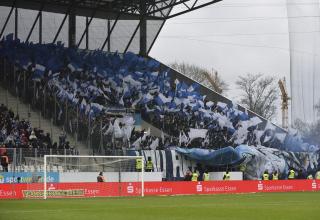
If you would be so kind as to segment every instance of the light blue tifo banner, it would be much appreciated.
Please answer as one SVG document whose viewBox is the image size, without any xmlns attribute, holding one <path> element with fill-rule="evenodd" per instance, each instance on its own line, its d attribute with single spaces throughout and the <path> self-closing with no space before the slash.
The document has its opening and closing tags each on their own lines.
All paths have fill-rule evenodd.
<svg viewBox="0 0 320 220">
<path fill-rule="evenodd" d="M 43 178 L 44 174 L 43 172 L 2 172 L 4 173 L 0 173 L 0 183 L 18 183 L 18 177 L 20 177 L 20 183 L 30 183 L 43 182 Z M 59 182 L 59 173 L 57 172 L 48 172 L 47 175 L 47 182 Z"/>
</svg>

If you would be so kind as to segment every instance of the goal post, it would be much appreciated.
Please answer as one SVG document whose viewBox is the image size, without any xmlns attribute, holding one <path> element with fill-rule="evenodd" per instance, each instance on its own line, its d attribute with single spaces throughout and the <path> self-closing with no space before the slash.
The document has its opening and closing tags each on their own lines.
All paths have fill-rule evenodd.
<svg viewBox="0 0 320 220">
<path fill-rule="evenodd" d="M 98 156 L 76 155 L 44 155 L 43 178 L 43 199 L 54 198 L 72 198 L 95 197 L 122 196 L 144 196 L 144 173 L 145 161 L 143 156 Z M 52 182 L 50 175 L 53 171 L 59 176 L 58 181 Z"/>
</svg>

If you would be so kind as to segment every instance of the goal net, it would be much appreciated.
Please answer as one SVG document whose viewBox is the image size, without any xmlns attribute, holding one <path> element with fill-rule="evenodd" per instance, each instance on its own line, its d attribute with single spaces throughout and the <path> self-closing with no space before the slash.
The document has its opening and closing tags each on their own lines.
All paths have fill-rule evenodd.
<svg viewBox="0 0 320 220">
<path fill-rule="evenodd" d="M 39 190 L 38 196 L 43 196 L 44 199 L 53 198 L 72 198 L 95 197 L 128 196 L 144 196 L 144 158 L 140 156 L 97 156 L 53 155 L 45 155 L 44 158 L 43 189 Z M 54 183 L 51 177 L 52 172 L 56 172 L 59 176 Z"/>
</svg>

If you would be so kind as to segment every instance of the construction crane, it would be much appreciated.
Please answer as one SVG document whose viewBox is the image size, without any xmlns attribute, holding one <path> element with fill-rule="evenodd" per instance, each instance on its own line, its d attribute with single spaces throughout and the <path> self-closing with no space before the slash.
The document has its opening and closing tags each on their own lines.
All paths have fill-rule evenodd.
<svg viewBox="0 0 320 220">
<path fill-rule="evenodd" d="M 286 80 L 285 77 L 282 81 L 280 78 L 279 82 L 278 82 L 281 93 L 282 105 L 281 104 L 282 114 L 282 126 L 284 129 L 288 129 L 288 109 L 290 97 L 288 95 L 286 87 Z"/>
<path fill-rule="evenodd" d="M 213 90 L 220 94 L 222 93 L 222 90 L 218 84 L 217 85 L 218 79 L 218 72 L 213 70 L 214 74 L 214 76 L 212 76 L 209 72 L 205 71 L 204 74 L 207 79 L 213 87 L 215 89 Z"/>
</svg>

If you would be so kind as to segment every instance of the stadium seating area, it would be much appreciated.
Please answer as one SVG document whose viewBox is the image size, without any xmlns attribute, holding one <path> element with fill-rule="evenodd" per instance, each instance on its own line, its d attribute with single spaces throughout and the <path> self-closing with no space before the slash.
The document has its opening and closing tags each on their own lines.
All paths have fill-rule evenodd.
<svg viewBox="0 0 320 220">
<path fill-rule="evenodd" d="M 56 148 L 64 148 L 69 146 L 63 141 L 58 145 L 57 143 L 52 143 L 49 133 L 45 134 L 42 130 L 36 128 L 32 128 L 29 122 L 23 119 L 21 120 L 19 119 L 19 115 L 15 115 L 13 111 L 7 108 L 5 105 L 1 104 L 0 107 L 0 131 L 1 129 L 0 138 L 0 143 L 2 143 L 1 148 L 35 148 L 39 149 Z"/>
<path fill-rule="evenodd" d="M 208 101 L 205 96 L 199 92 L 200 85 L 196 83 L 189 85 L 176 79 L 171 79 L 170 70 L 160 71 L 160 65 L 156 60 L 140 57 L 132 53 L 120 54 L 113 54 L 100 51 L 85 51 L 72 48 L 66 48 L 61 44 L 39 44 L 25 43 L 18 40 L 13 40 L 13 35 L 9 35 L 0 42 L 0 56 L 16 66 L 17 74 L 13 80 L 17 82 L 17 91 L 23 91 L 24 80 L 29 81 L 34 94 L 35 102 L 42 102 L 40 97 L 46 97 L 47 112 L 57 118 L 57 121 L 68 125 L 68 132 L 74 132 L 77 127 L 79 138 L 84 140 L 90 133 L 94 134 L 96 130 L 101 130 L 99 126 L 101 122 L 104 139 L 104 145 L 117 142 L 116 146 L 138 149 L 166 149 L 173 146 L 179 146 L 191 148 L 199 148 L 218 149 L 230 146 L 234 147 L 241 144 L 258 145 L 280 149 L 287 149 L 288 145 L 295 146 L 297 151 L 304 151 L 306 147 L 300 137 L 291 136 L 284 133 L 277 133 L 275 127 L 269 122 L 264 129 L 258 128 L 262 120 L 257 117 L 251 117 L 245 112 L 239 110 L 235 104 L 231 106 L 221 102 Z M 133 109 L 141 114 L 143 118 L 163 131 L 162 137 L 152 136 L 149 131 L 134 131 L 134 119 L 130 116 L 112 117 L 108 115 L 109 108 Z M 99 132 L 93 139 L 101 143 Z M 55 112 L 51 109 L 52 103 L 59 109 Z M 73 113 L 66 113 L 71 109 Z"/>
</svg>

